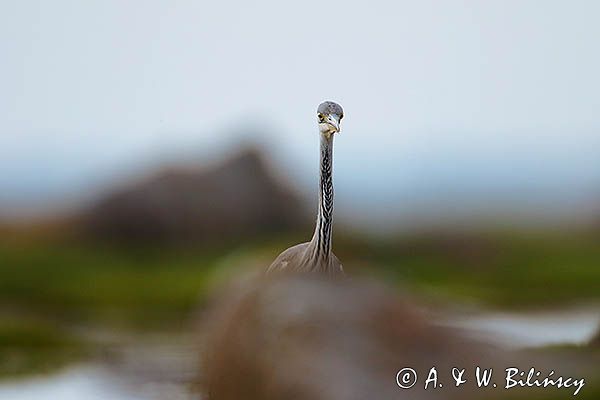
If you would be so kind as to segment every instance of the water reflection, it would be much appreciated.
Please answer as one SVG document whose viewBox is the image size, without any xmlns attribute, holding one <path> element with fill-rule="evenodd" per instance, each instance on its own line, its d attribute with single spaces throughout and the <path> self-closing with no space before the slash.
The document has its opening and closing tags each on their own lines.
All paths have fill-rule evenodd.
<svg viewBox="0 0 600 400">
<path fill-rule="evenodd" d="M 179 346 L 165 345 L 162 337 L 161 345 L 151 344 L 144 349 L 139 346 L 133 345 L 120 349 L 118 360 L 113 359 L 109 362 L 78 365 L 53 375 L 0 383 L 0 399 L 23 400 L 57 399 L 66 400 L 156 400 L 160 399 L 181 400 L 198 399 L 190 391 L 185 382 L 191 370 L 194 350 L 189 344 L 189 340 L 173 340 L 180 342 Z M 600 322 L 600 314 L 593 306 L 550 312 L 528 313 L 491 313 L 453 318 L 451 325 L 465 329 L 470 334 L 485 337 L 505 346 L 518 347 L 540 347 L 559 343 L 566 344 L 581 344 L 589 340 Z"/>
<path fill-rule="evenodd" d="M 152 400 L 164 399 L 187 400 L 192 398 L 183 385 L 175 383 L 159 382 L 148 382 L 138 381 L 128 376 L 123 377 L 118 373 L 105 366 L 93 365 L 80 365 L 53 375 L 10 382 L 0 384 L 0 399 L 23 400 L 58 399 L 63 400 Z"/>
<path fill-rule="evenodd" d="M 593 337 L 600 325 L 600 312 L 597 307 L 585 307 L 555 311 L 547 311 L 524 313 L 509 313 L 505 312 L 489 313 L 455 319 L 451 324 L 457 327 L 466 329 L 475 335 L 506 347 L 516 348 L 537 347 L 562 344 L 584 345 Z"/>
<path fill-rule="evenodd" d="M 153 398 L 138 392 L 133 391 L 130 387 L 105 369 L 100 367 L 78 366 L 55 375 L 0 384 L 0 398 L 4 399 L 21 400 L 53 399 L 70 400 L 78 400 L 82 399 L 91 400 L 104 400 L 108 398 L 115 400 L 148 400 Z"/>
</svg>

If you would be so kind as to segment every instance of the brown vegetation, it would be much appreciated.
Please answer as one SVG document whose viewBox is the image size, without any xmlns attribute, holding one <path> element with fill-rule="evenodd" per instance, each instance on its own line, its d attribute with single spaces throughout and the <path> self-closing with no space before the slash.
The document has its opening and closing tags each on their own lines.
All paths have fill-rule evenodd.
<svg viewBox="0 0 600 400">
<path fill-rule="evenodd" d="M 256 399 L 269 400 L 310 399 L 336 400 L 404 398 L 418 399 L 443 398 L 468 398 L 469 389 L 453 390 L 450 372 L 453 366 L 469 367 L 490 358 L 486 353 L 490 348 L 475 345 L 451 330 L 430 324 L 411 302 L 401 298 L 381 285 L 372 282 L 323 280 L 315 277 L 291 277 L 287 276 L 247 282 L 231 289 L 207 317 L 208 328 L 200 380 L 205 395 L 211 400 Z M 404 367 L 411 367 L 419 373 L 419 381 L 412 389 L 402 390 L 396 385 L 396 373 Z M 432 365 L 438 369 L 440 382 L 447 382 L 444 390 L 424 390 L 424 381 Z"/>
</svg>

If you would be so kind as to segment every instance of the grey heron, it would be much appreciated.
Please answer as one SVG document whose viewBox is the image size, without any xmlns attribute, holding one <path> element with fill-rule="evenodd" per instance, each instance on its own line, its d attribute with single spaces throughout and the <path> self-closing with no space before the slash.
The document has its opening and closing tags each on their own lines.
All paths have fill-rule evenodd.
<svg viewBox="0 0 600 400">
<path fill-rule="evenodd" d="M 332 245 L 333 190 L 332 173 L 333 141 L 335 134 L 340 132 L 340 123 L 344 115 L 342 107 L 337 103 L 330 101 L 325 101 L 318 106 L 317 113 L 320 141 L 320 170 L 318 209 L 315 229 L 311 240 L 291 247 L 281 253 L 268 268 L 267 273 L 279 271 L 300 272 L 317 272 L 333 276 L 343 274 L 343 267 L 339 260 L 333 253 L 331 249 Z"/>
</svg>

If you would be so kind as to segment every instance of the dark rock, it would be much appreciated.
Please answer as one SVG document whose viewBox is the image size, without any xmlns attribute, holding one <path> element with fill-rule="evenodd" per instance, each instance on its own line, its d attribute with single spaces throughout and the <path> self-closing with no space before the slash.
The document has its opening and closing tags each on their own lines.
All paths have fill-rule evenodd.
<svg viewBox="0 0 600 400">
<path fill-rule="evenodd" d="M 174 168 L 166 169 L 150 178 L 109 194 L 84 213 L 84 229 L 95 237 L 124 241 L 137 240 L 183 241 L 190 240 L 224 240 L 296 229 L 305 222 L 306 214 L 300 199 L 272 176 L 259 152 L 252 148 L 242 151 L 218 166 L 208 169 L 192 169 Z"/>
</svg>

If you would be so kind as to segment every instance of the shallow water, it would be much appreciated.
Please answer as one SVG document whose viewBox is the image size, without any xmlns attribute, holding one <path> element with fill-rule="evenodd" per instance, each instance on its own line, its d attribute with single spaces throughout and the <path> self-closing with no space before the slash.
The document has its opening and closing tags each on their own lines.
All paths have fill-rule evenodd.
<svg viewBox="0 0 600 400">
<path fill-rule="evenodd" d="M 0 399 L 21 400 L 59 399 L 64 400 L 157 400 L 161 399 L 178 400 L 198 399 L 189 393 L 184 384 L 178 383 L 177 378 L 190 370 L 192 349 L 185 345 L 176 345 L 160 346 L 152 345 L 145 349 L 132 347 L 123 351 L 126 356 L 115 365 L 101 364 L 76 366 L 53 375 L 0 383 Z M 554 344 L 581 344 L 587 342 L 597 330 L 600 323 L 600 312 L 596 306 L 549 312 L 527 313 L 487 313 L 453 318 L 448 324 L 465 330 L 469 334 L 513 348 L 536 347 Z"/>
<path fill-rule="evenodd" d="M 106 367 L 90 365 L 79 365 L 55 374 L 47 376 L 14 381 L 0 384 L 0 399 L 21 400 L 38 400 L 42 399 L 55 400 L 157 400 L 161 399 L 180 400 L 188 400 L 193 398 L 182 385 L 172 383 L 140 382 L 130 377 L 123 377 Z"/>
<path fill-rule="evenodd" d="M 0 399 L 25 400 L 48 399 L 75 400 L 103 400 L 107 399 L 118 400 L 145 400 L 151 398 L 142 396 L 127 389 L 124 385 L 101 368 L 78 366 L 54 375 L 23 380 L 0 384 Z"/>
<path fill-rule="evenodd" d="M 487 341 L 492 341 L 501 345 L 513 348 L 538 347 L 559 344 L 584 344 L 588 342 L 600 327 L 600 308 L 596 306 L 581 307 L 554 311 L 516 313 L 488 313 L 456 318 L 448 324 L 463 329 Z"/>
</svg>

